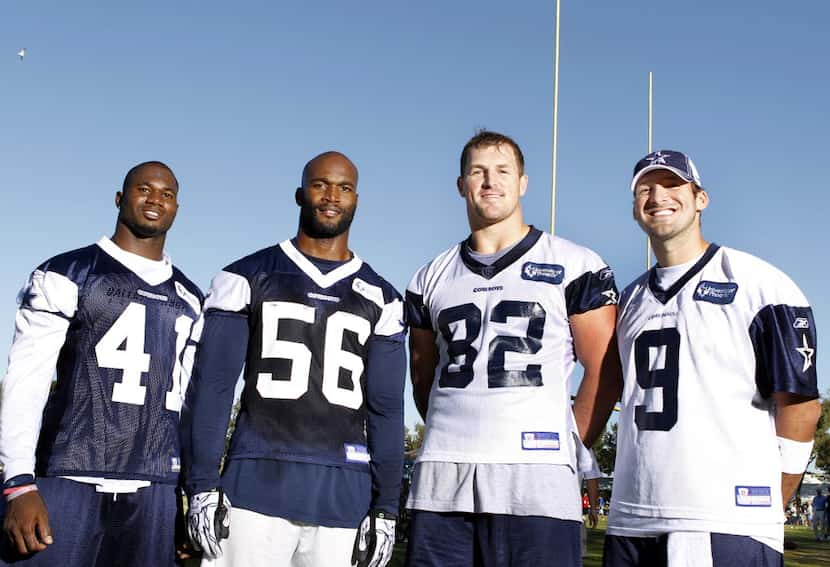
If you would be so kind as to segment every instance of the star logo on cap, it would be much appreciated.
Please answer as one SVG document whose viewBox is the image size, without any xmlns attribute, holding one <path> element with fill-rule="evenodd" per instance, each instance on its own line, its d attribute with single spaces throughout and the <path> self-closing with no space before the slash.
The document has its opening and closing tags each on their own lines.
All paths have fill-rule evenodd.
<svg viewBox="0 0 830 567">
<path fill-rule="evenodd" d="M 660 164 L 666 164 L 666 157 L 658 150 L 652 157 L 648 158 L 651 165 Z"/>
<path fill-rule="evenodd" d="M 808 345 L 806 334 L 802 334 L 802 346 L 795 349 L 800 355 L 804 357 L 804 361 L 803 365 L 802 372 L 806 372 L 809 368 L 813 366 L 813 356 L 816 350 Z"/>
</svg>

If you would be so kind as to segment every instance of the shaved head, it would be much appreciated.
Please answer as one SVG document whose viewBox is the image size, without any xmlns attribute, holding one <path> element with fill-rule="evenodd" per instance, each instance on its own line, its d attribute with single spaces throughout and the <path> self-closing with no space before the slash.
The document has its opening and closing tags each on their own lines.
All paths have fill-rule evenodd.
<svg viewBox="0 0 830 567">
<path fill-rule="evenodd" d="M 163 162 L 157 161 L 147 161 L 138 164 L 133 167 L 127 172 L 122 185 L 122 191 L 126 191 L 133 181 L 135 176 L 142 170 L 147 167 L 157 167 L 165 169 L 172 176 L 178 190 L 178 182 L 171 168 Z"/>
<path fill-rule="evenodd" d="M 345 162 L 353 171 L 355 185 L 358 177 L 358 172 L 357 168 L 354 164 L 348 157 L 341 153 L 336 151 L 327 151 L 316 156 L 306 163 L 302 172 L 301 186 L 306 187 L 311 177 L 311 173 L 315 168 L 315 166 L 328 162 Z"/>
</svg>

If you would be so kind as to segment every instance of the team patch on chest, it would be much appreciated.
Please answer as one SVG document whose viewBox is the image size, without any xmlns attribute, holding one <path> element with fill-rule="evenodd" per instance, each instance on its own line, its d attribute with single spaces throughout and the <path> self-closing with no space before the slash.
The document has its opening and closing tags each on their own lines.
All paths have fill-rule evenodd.
<svg viewBox="0 0 830 567">
<path fill-rule="evenodd" d="M 734 282 L 714 282 L 702 280 L 695 290 L 693 298 L 698 301 L 703 301 L 721 305 L 733 303 L 738 290 L 738 284 Z"/>
<path fill-rule="evenodd" d="M 559 285 L 563 282 L 565 275 L 565 270 L 562 265 L 527 262 L 522 266 L 521 275 L 522 279 L 533 281 L 538 281 L 555 285 Z"/>
</svg>

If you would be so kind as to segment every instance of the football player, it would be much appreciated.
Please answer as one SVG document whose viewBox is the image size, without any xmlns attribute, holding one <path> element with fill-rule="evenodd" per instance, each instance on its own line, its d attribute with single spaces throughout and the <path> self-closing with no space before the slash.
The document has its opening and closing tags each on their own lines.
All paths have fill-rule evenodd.
<svg viewBox="0 0 830 567">
<path fill-rule="evenodd" d="M 170 566 L 174 561 L 174 520 L 177 508 L 175 491 L 180 471 L 178 425 L 183 389 L 193 348 L 187 346 L 188 337 L 201 312 L 202 293 L 163 254 L 165 239 L 177 213 L 179 185 L 171 169 L 161 162 L 146 162 L 131 168 L 115 198 L 118 214 L 115 234 L 92 245 L 55 256 L 35 269 L 22 291 L 0 410 L 0 459 L 4 465 L 5 533 L 0 564 L 87 566 L 93 565 Z"/>
<path fill-rule="evenodd" d="M 294 198 L 301 211 L 297 235 L 231 263 L 214 278 L 205 306 L 205 322 L 182 423 L 187 488 L 191 495 L 189 521 L 193 542 L 204 551 L 204 565 L 237 565 L 347 566 L 354 562 L 361 566 L 383 567 L 391 558 L 402 471 L 405 356 L 402 300 L 394 288 L 348 248 L 349 229 L 357 206 L 358 170 L 345 155 L 328 151 L 307 163 Z M 218 471 L 236 382 L 244 362 L 245 370 L 240 410 L 221 479 Z"/>
<path fill-rule="evenodd" d="M 622 294 L 617 334 L 625 380 L 619 424 L 614 485 L 603 563 L 608 567 L 677 565 L 714 566 L 782 566 L 784 505 L 790 499 L 809 460 L 818 415 L 815 324 L 810 306 L 799 288 L 782 272 L 749 254 L 705 241 L 701 232 L 701 214 L 711 201 L 690 158 L 681 152 L 664 150 L 648 154 L 636 164 L 631 185 L 634 218 L 650 238 L 658 263 L 628 286 Z"/>
<path fill-rule="evenodd" d="M 621 383 L 614 338 L 617 293 L 612 272 L 597 254 L 583 247 L 524 224 L 520 202 L 528 183 L 521 151 L 512 138 L 482 130 L 463 147 L 457 189 L 466 206 L 471 235 L 418 270 L 405 292 L 410 325 L 411 375 L 416 404 L 426 424 L 424 441 L 416 463 L 408 506 L 413 509 L 408 560 L 411 566 L 528 565 L 580 565 L 581 508 L 567 383 L 577 358 L 586 369 L 573 409 L 580 438 L 589 446 L 605 425 Z"/>
</svg>

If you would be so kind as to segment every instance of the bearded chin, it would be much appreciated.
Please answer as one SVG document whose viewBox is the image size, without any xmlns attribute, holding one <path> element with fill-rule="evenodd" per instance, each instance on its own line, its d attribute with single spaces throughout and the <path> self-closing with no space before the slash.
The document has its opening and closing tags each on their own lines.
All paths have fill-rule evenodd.
<svg viewBox="0 0 830 567">
<path fill-rule="evenodd" d="M 310 207 L 304 205 L 301 209 L 300 222 L 300 227 L 304 233 L 313 238 L 323 239 L 336 237 L 348 231 L 353 220 L 354 210 L 343 212 L 340 220 L 334 224 L 326 224 L 319 221 L 314 214 L 314 210 Z"/>
</svg>

